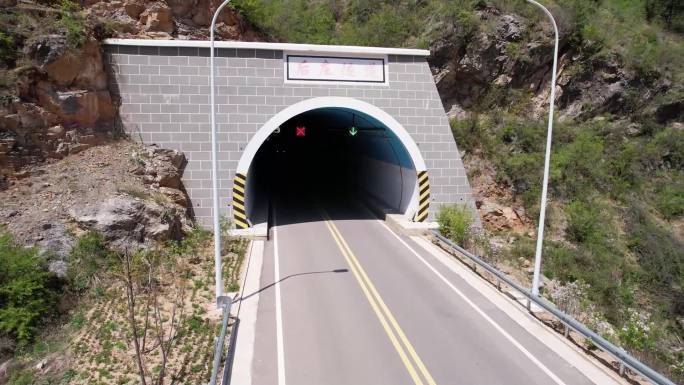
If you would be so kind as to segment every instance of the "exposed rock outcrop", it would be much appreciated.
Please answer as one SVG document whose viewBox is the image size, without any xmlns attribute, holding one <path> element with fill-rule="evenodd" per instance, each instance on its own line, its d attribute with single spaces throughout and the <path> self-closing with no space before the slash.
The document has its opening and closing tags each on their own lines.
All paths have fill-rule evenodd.
<svg viewBox="0 0 684 385">
<path fill-rule="evenodd" d="M 170 35 L 175 31 L 175 27 L 173 14 L 170 8 L 159 4 L 157 4 L 152 7 L 147 9 L 140 14 L 139 21 L 144 25 L 145 31 L 154 32 L 164 32 Z"/>
<path fill-rule="evenodd" d="M 23 167 L 52 158 L 59 159 L 71 153 L 76 153 L 92 146 L 103 143 L 114 135 L 112 130 L 117 112 L 116 107 L 107 88 L 107 77 L 99 44 L 95 39 L 88 39 L 77 49 L 70 48 L 65 36 L 58 35 L 46 35 L 37 37 L 25 46 L 25 53 L 33 65 L 32 69 L 24 71 L 17 84 L 17 98 L 12 102 L 0 108 L 0 190 L 8 187 L 15 180 L 24 176 Z"/>
<path fill-rule="evenodd" d="M 132 38 L 163 39 L 205 39 L 209 36 L 207 28 L 210 24 L 214 9 L 219 5 L 219 1 L 207 0 L 182 0 L 154 1 L 128 0 L 124 2 L 115 1 L 107 3 L 101 2 L 95 4 L 87 10 L 89 15 L 117 21 L 117 37 Z M 217 18 L 217 34 L 219 38 L 226 39 L 248 41 L 262 41 L 266 38 L 238 13 L 230 7 L 226 7 Z"/>
<path fill-rule="evenodd" d="M 86 40 L 78 50 L 70 49 L 65 36 L 59 35 L 46 35 L 38 38 L 30 45 L 26 49 L 28 55 L 40 69 L 44 71 L 51 82 L 57 87 L 73 87 L 92 90 L 107 90 L 107 76 L 104 70 L 101 51 L 99 44 L 95 39 Z"/>
<path fill-rule="evenodd" d="M 173 150 L 154 148 L 147 149 L 146 157 L 141 160 L 142 166 L 144 169 L 144 182 L 152 185 L 153 188 L 157 188 L 177 189 L 181 188 L 181 178 L 184 166 L 186 165 L 186 159 L 183 153 Z"/>
<path fill-rule="evenodd" d="M 131 155 L 137 164 L 128 171 L 142 177 L 142 181 L 147 187 L 136 192 L 124 191 L 108 197 L 104 200 L 81 206 L 72 207 L 69 211 L 70 217 L 83 228 L 99 232 L 118 249 L 128 250 L 152 246 L 156 242 L 181 239 L 189 224 L 186 215 L 188 200 L 183 190 L 181 179 L 186 162 L 184 154 L 174 150 L 162 149 L 155 147 L 149 147 L 139 151 L 134 151 Z"/>
<path fill-rule="evenodd" d="M 483 198 L 477 200 L 476 205 L 480 213 L 484 225 L 487 230 L 496 232 L 505 231 L 511 231 L 515 233 L 523 233 L 526 229 L 525 222 L 519 213 L 517 213 L 515 209 L 500 204 L 491 199 L 481 199 Z"/>
<path fill-rule="evenodd" d="M 182 207 L 171 207 L 154 202 L 123 194 L 111 197 L 102 202 L 97 202 L 87 205 L 73 208 L 69 213 L 75 222 L 81 227 L 99 232 L 113 247 L 123 250 L 134 250 L 138 248 L 151 246 L 156 242 L 170 240 L 180 240 L 183 235 L 181 217 L 185 215 Z"/>
<path fill-rule="evenodd" d="M 4 191 L 0 191 L 0 225 L 5 225 L 18 242 L 37 247 L 45 252 L 50 270 L 59 275 L 64 275 L 68 266 L 66 260 L 79 234 L 89 230 L 101 232 L 116 248 L 132 250 L 154 246 L 158 242 L 180 238 L 192 226 L 188 214 L 189 201 L 180 181 L 185 163 L 184 155 L 176 151 L 142 146 L 126 141 L 116 141 L 95 147 L 70 151 L 66 159 L 56 162 L 27 166 L 26 175 Z M 69 131 L 59 134 L 66 136 Z"/>
<path fill-rule="evenodd" d="M 465 30 L 463 25 L 440 25 L 437 39 L 431 45 L 430 65 L 446 110 L 454 117 L 464 117 L 463 111 L 518 104 L 527 104 L 522 112 L 539 119 L 547 111 L 551 69 L 553 58 L 553 32 L 545 22 L 532 27 L 523 17 L 503 13 L 492 7 L 485 7 L 475 12 L 482 22 L 495 26 L 490 29 Z M 564 33 L 571 29 L 561 28 L 561 41 L 556 94 L 556 100 L 561 119 L 585 119 L 605 113 L 620 114 L 646 104 L 656 95 L 669 87 L 668 81 L 639 75 L 627 69 L 617 55 L 591 56 L 592 46 L 583 47 L 582 52 L 577 52 Z M 683 109 L 675 103 L 672 107 L 664 106 L 651 113 L 660 121 L 671 119 Z"/>
<path fill-rule="evenodd" d="M 546 31 L 532 31 L 525 21 L 519 16 L 499 13 L 496 9 L 487 8 L 476 12 L 481 21 L 495 25 L 494 32 L 479 30 L 473 32 L 465 30 L 459 25 L 444 25 L 440 37 L 432 43 L 430 62 L 436 82 L 447 111 L 454 105 L 469 109 L 477 105 L 485 94 L 491 90 L 493 86 L 522 88 L 534 92 L 539 90 L 551 65 L 552 55 L 551 41 L 546 37 Z M 529 41 L 523 41 L 522 37 L 533 33 L 534 37 Z"/>
</svg>

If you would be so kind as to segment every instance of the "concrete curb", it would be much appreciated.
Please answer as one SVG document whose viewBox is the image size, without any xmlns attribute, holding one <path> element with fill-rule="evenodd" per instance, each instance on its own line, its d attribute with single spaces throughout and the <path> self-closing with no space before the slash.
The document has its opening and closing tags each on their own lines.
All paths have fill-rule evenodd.
<svg viewBox="0 0 684 385">
<path fill-rule="evenodd" d="M 360 203 L 386 223 L 391 229 L 403 235 L 410 236 L 415 236 L 426 235 L 430 230 L 439 228 L 437 222 L 415 222 L 408 220 L 403 214 L 393 214 L 391 209 L 388 208 L 376 199 L 368 195 L 366 195 Z"/>
<path fill-rule="evenodd" d="M 249 255 L 247 257 L 247 267 L 241 291 L 236 299 L 239 304 L 235 315 L 240 321 L 240 329 L 236 340 L 231 382 L 235 384 L 248 385 L 252 384 L 252 364 L 254 356 L 254 348 L 256 333 L 256 322 L 259 299 L 259 290 L 264 252 L 264 241 L 260 240 L 254 240 L 251 244 Z M 244 300 L 241 298 L 246 295 L 250 296 Z"/>
</svg>

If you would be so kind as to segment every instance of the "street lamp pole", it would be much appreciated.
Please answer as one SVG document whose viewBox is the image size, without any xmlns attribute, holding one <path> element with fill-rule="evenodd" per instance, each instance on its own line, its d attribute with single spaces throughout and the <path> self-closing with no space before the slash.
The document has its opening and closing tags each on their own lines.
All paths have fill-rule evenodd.
<svg viewBox="0 0 684 385">
<path fill-rule="evenodd" d="M 231 0 L 226 0 L 215 10 L 210 27 L 210 108 L 211 113 L 212 169 L 213 226 L 214 238 L 215 279 L 215 292 L 217 305 L 221 306 L 223 291 L 222 267 L 221 252 L 221 233 L 219 215 L 218 167 L 217 152 L 217 138 L 216 122 L 215 99 L 214 42 L 214 33 L 216 21 L 220 12 Z"/>
<path fill-rule="evenodd" d="M 532 287 L 532 295 L 539 296 L 539 285 L 544 231 L 545 217 L 547 202 L 547 196 L 550 162 L 554 109 L 558 54 L 559 44 L 559 32 L 554 17 L 548 9 L 536 1 L 532 0 L 525 0 L 542 9 L 550 19 L 554 29 L 555 37 L 555 42 L 552 72 L 550 101 L 545 158 L 543 180 L 541 202 L 540 212 L 536 244 L 534 271 Z"/>
</svg>

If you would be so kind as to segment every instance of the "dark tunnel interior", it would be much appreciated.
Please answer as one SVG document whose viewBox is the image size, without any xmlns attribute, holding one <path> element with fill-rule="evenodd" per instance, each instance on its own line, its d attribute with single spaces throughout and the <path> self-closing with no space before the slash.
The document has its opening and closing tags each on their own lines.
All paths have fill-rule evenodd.
<svg viewBox="0 0 684 385">
<path fill-rule="evenodd" d="M 343 212 L 358 212 L 359 202 L 373 202 L 395 213 L 405 213 L 409 207 L 416 183 L 416 172 L 408 152 L 393 132 L 373 117 L 357 111 L 343 108 L 322 108 L 309 111 L 291 118 L 274 131 L 258 150 L 250 167 L 246 194 L 247 214 L 253 224 L 267 217 L 268 208 L 274 204 L 294 209 L 318 207 Z"/>
</svg>

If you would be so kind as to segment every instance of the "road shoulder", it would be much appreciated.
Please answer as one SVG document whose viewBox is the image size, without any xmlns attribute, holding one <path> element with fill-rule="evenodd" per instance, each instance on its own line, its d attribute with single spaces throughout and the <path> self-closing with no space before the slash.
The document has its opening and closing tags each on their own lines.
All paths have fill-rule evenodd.
<svg viewBox="0 0 684 385">
<path fill-rule="evenodd" d="M 486 298 L 495 306 L 542 343 L 561 357 L 596 384 L 620 384 L 627 385 L 628 382 L 606 368 L 589 357 L 576 346 L 565 340 L 532 317 L 521 307 L 511 299 L 501 294 L 451 256 L 424 238 L 414 235 L 411 240 L 436 259 L 445 267 L 460 277 L 473 288 Z"/>
<path fill-rule="evenodd" d="M 252 244 L 247 260 L 247 269 L 238 301 L 239 305 L 237 311 L 234 315 L 240 319 L 240 326 L 237 338 L 235 350 L 235 355 L 232 373 L 232 382 L 236 384 L 247 385 L 252 384 L 252 365 L 254 356 L 256 323 L 259 300 L 259 294 L 262 268 L 265 246 L 265 242 L 260 240 L 254 240 Z"/>
</svg>

